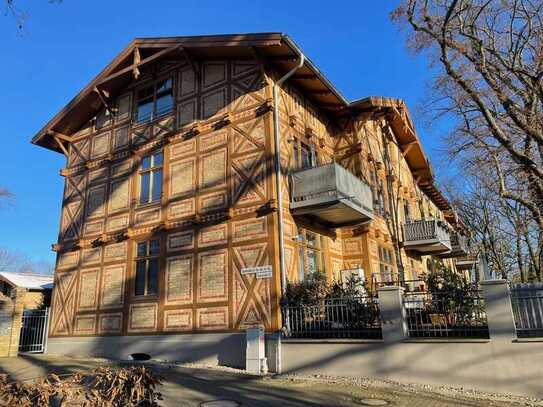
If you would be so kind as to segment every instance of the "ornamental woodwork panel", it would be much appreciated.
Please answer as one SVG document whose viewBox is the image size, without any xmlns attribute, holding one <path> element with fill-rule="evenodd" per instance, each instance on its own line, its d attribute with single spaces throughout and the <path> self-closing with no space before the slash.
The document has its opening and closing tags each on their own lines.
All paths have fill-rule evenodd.
<svg viewBox="0 0 543 407">
<path fill-rule="evenodd" d="M 77 283 L 77 272 L 74 271 L 62 272 L 57 269 L 54 280 L 55 282 L 53 293 L 53 310 L 50 323 L 50 332 L 54 335 L 70 335 L 72 332 L 72 326 L 75 309 L 75 296 L 76 292 L 75 287 Z"/>
<path fill-rule="evenodd" d="M 154 303 L 143 303 L 139 304 L 131 304 L 129 312 L 129 319 L 128 332 L 146 332 L 155 331 L 157 328 L 158 308 L 158 304 Z"/>
<path fill-rule="evenodd" d="M 116 313 L 99 314 L 99 325 L 98 332 L 101 334 L 117 334 L 121 333 L 122 328 L 123 314 L 120 312 Z"/>
<path fill-rule="evenodd" d="M 197 309 L 196 314 L 196 329 L 201 330 L 218 330 L 227 329 L 229 326 L 228 311 L 228 307 L 211 307 L 209 308 L 201 308 Z"/>
<path fill-rule="evenodd" d="M 176 233 L 170 233 L 167 237 L 167 245 L 166 247 L 168 252 L 180 250 L 185 250 L 194 248 L 194 230 L 187 230 L 189 231 L 184 231 Z"/>
<path fill-rule="evenodd" d="M 169 257 L 167 260 L 165 281 L 166 289 L 166 296 L 165 301 L 166 305 L 177 304 L 187 304 L 193 302 L 193 273 L 194 265 L 193 254 L 183 256 Z"/>
<path fill-rule="evenodd" d="M 195 192 L 196 186 L 196 158 L 191 158 L 189 159 L 175 162 L 170 165 L 170 176 L 171 180 L 170 185 L 170 195 L 171 197 L 187 195 Z"/>
<path fill-rule="evenodd" d="M 92 138 L 92 144 L 91 159 L 95 159 L 109 154 L 110 140 L 110 133 L 103 133 L 98 135 L 97 135 Z"/>
<path fill-rule="evenodd" d="M 100 268 L 95 268 L 97 269 L 81 270 L 79 274 L 80 278 L 79 297 L 78 306 L 78 310 L 82 310 L 86 311 L 91 310 L 96 310 L 98 303 L 98 290 L 99 276 Z"/>
<path fill-rule="evenodd" d="M 197 281 L 198 291 L 197 300 L 199 303 L 206 302 L 211 302 L 224 301 L 228 300 L 228 255 L 226 250 L 218 250 L 214 251 L 204 252 L 198 254 L 198 274 Z"/>
<path fill-rule="evenodd" d="M 266 265 L 270 264 L 268 256 L 268 243 L 261 243 L 252 245 L 234 247 L 233 271 L 234 279 L 233 308 L 234 328 L 236 329 L 258 324 L 263 324 L 269 326 L 271 319 L 271 307 L 270 296 L 271 294 L 270 279 L 257 279 L 254 274 L 241 274 L 241 270 L 246 267 L 253 267 Z"/>
<path fill-rule="evenodd" d="M 78 315 L 75 320 L 74 334 L 94 334 L 96 330 L 96 315 Z"/>
<path fill-rule="evenodd" d="M 164 331 L 190 331 L 193 329 L 192 320 L 192 316 L 193 312 L 192 309 L 177 309 L 173 310 L 168 310 L 164 311 Z"/>
<path fill-rule="evenodd" d="M 122 306 L 124 302 L 125 276 L 126 276 L 124 264 L 108 266 L 103 268 L 102 279 L 102 290 L 100 308 L 102 309 L 117 308 Z"/>
</svg>

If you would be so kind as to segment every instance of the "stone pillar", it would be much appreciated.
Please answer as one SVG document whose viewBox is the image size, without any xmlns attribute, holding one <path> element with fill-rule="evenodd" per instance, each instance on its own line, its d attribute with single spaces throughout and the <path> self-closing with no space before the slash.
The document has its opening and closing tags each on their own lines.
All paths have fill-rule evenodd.
<svg viewBox="0 0 543 407">
<path fill-rule="evenodd" d="M 382 324 L 382 328 L 383 340 L 385 344 L 392 344 L 402 342 L 407 336 L 407 322 L 405 310 L 403 304 L 403 298 L 404 288 L 396 286 L 378 287 L 379 306 Z"/>
<path fill-rule="evenodd" d="M 488 323 L 490 339 L 494 341 L 505 341 L 510 342 L 517 338 L 511 302 L 510 290 L 507 281 L 502 279 L 490 280 L 481 282 L 483 297 L 485 301 Z"/>
</svg>

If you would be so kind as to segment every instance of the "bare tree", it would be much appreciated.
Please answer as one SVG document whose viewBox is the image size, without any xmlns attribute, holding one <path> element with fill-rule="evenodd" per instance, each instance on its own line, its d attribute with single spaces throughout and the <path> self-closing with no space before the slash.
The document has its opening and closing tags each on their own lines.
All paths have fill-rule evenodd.
<svg viewBox="0 0 543 407">
<path fill-rule="evenodd" d="M 8 250 L 4 248 L 0 248 L 0 272 L 34 273 L 48 275 L 52 275 L 53 271 L 53 267 L 49 262 L 43 261 L 32 261 L 25 255 L 21 253 Z"/>
<path fill-rule="evenodd" d="M 0 208 L 4 205 L 8 203 L 12 202 L 14 196 L 8 189 L 1 187 L 0 188 Z"/>
<path fill-rule="evenodd" d="M 534 255 L 538 260 L 535 264 L 540 264 L 543 253 L 543 21 L 543 2 L 530 0 L 404 0 L 391 16 L 400 26 L 408 28 L 408 46 L 416 52 L 426 52 L 437 70 L 433 88 L 435 92 L 431 106 L 438 118 L 448 114 L 456 123 L 449 140 L 453 154 L 467 154 L 472 162 L 477 162 L 492 170 L 492 177 L 497 180 L 495 192 L 508 204 L 522 209 L 536 228 Z"/>
<path fill-rule="evenodd" d="M 21 9 L 18 5 L 19 1 L 15 0 L 4 0 L 4 14 L 13 18 L 15 20 L 18 30 L 22 30 L 27 19 L 27 14 L 25 10 Z M 62 0 L 48 0 L 49 3 L 61 3 Z"/>
</svg>

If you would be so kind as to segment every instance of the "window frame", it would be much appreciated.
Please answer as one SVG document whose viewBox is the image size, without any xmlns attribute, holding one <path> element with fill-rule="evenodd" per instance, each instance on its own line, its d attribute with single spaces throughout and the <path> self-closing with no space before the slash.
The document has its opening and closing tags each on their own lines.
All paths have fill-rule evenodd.
<svg viewBox="0 0 543 407">
<path fill-rule="evenodd" d="M 320 155 L 317 146 L 313 143 L 299 137 L 295 137 L 292 143 L 293 165 L 295 170 L 299 170 L 317 167 L 320 162 Z M 303 165 L 305 164 L 303 159 L 304 155 L 305 150 L 308 154 L 307 156 L 309 160 L 308 165 Z"/>
<path fill-rule="evenodd" d="M 299 259 L 298 270 L 298 279 L 300 282 L 305 280 L 305 278 L 315 273 L 321 272 L 325 273 L 326 261 L 326 253 L 324 240 L 324 236 L 310 230 L 299 227 L 298 230 L 298 234 L 299 238 L 296 242 Z M 310 258 L 310 253 L 314 254 L 316 270 L 311 271 L 309 270 Z M 313 235 L 316 240 L 314 245 L 309 243 L 308 235 Z"/>
<path fill-rule="evenodd" d="M 164 173 L 164 150 L 157 150 L 146 155 L 141 158 L 138 170 L 138 206 L 152 205 L 161 202 L 164 191 L 163 189 Z M 154 174 L 160 170 L 160 195 L 155 199 L 153 198 L 155 189 L 155 179 Z M 148 192 L 148 198 L 146 202 L 142 202 L 143 194 L 143 179 L 146 174 L 149 174 L 149 179 L 147 188 Z M 144 161 L 148 158 L 150 158 L 150 166 L 147 168 L 143 168 Z M 155 157 L 161 155 L 160 165 L 155 165 L 156 158 Z"/>
<path fill-rule="evenodd" d="M 169 75 L 137 88 L 134 93 L 134 102 L 135 106 L 133 120 L 137 126 L 152 122 L 173 112 L 175 107 L 175 93 L 174 95 L 175 88 L 174 75 Z M 157 101 L 161 97 L 168 95 L 169 94 L 171 98 L 171 107 L 169 110 L 162 112 L 157 112 Z M 147 100 L 147 103 L 151 103 L 151 112 L 148 118 L 147 117 L 140 119 L 139 114 L 140 104 L 143 100 Z M 167 90 L 159 91 L 159 85 L 170 80 L 170 86 Z M 140 98 L 140 92 L 150 88 L 152 88 L 152 92 L 147 96 Z"/>
<path fill-rule="evenodd" d="M 380 281 L 382 282 L 389 283 L 393 282 L 394 272 L 394 254 L 392 249 L 379 245 L 378 248 L 379 272 Z M 388 275 L 391 278 L 387 278 Z"/>
<path fill-rule="evenodd" d="M 134 271 L 134 284 L 133 297 L 137 298 L 148 297 L 155 297 L 159 295 L 160 265 L 161 243 L 159 238 L 153 238 L 135 242 L 135 257 L 134 262 L 135 266 Z M 151 268 L 151 262 L 156 260 L 156 280 L 155 282 L 156 292 L 150 292 L 149 287 Z M 144 267 L 143 294 L 138 294 L 138 271 L 140 263 L 144 263 Z M 139 255 L 139 248 L 142 243 L 146 245 L 145 255 Z M 152 242 L 156 242 L 157 246 L 156 252 L 152 252 Z"/>
</svg>

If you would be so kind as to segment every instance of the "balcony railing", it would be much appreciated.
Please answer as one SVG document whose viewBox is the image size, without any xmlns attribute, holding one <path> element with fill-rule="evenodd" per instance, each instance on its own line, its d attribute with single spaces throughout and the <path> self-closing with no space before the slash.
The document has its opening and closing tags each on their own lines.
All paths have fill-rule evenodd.
<svg viewBox="0 0 543 407">
<path fill-rule="evenodd" d="M 445 258 L 449 258 L 466 256 L 468 253 L 468 240 L 466 236 L 461 235 L 457 233 L 453 233 L 450 235 L 451 247 L 451 251 L 441 254 L 441 257 Z"/>
<path fill-rule="evenodd" d="M 407 249 L 416 251 L 424 254 L 427 253 L 441 253 L 451 251 L 451 243 L 448 229 L 447 228 L 442 221 L 432 219 L 430 220 L 418 220 L 406 222 L 404 225 L 404 247 Z"/>
<path fill-rule="evenodd" d="M 468 255 L 460 257 L 457 258 L 455 262 L 456 268 L 459 270 L 469 270 L 473 268 L 478 262 L 478 258 L 476 255 L 468 254 Z"/>
<path fill-rule="evenodd" d="M 320 220 L 323 224 L 335 227 L 358 224 L 369 221 L 373 218 L 373 206 L 371 190 L 367 184 L 337 163 L 331 163 L 297 171 L 291 175 L 291 198 L 290 209 L 294 215 L 310 215 Z"/>
</svg>

